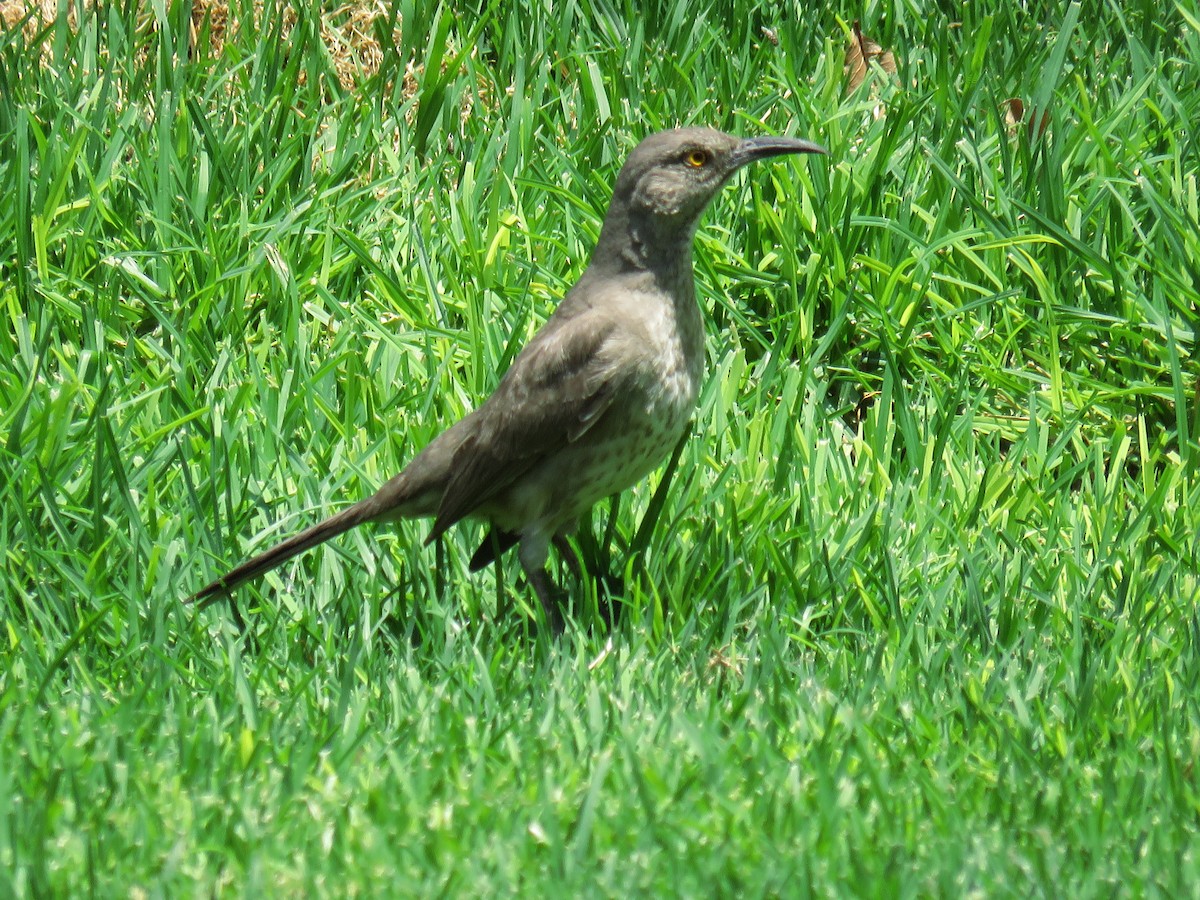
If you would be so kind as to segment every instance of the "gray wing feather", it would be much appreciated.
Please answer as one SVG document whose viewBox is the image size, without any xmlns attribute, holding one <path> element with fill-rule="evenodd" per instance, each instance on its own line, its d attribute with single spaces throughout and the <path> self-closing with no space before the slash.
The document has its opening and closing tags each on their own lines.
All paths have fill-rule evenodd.
<svg viewBox="0 0 1200 900">
<path fill-rule="evenodd" d="M 455 450 L 450 479 L 439 504 L 430 540 L 517 481 L 545 457 L 583 436 L 603 415 L 617 394 L 619 377 L 602 351 L 616 326 L 611 320 L 594 315 L 592 310 L 581 310 L 579 314 L 552 320 L 519 355 L 491 397 L 477 410 L 478 428 Z"/>
</svg>

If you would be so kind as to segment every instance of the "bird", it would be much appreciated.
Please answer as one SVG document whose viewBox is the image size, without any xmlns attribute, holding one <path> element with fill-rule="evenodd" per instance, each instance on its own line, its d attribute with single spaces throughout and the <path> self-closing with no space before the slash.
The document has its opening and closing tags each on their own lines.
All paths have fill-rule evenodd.
<svg viewBox="0 0 1200 900">
<path fill-rule="evenodd" d="M 583 273 L 542 326 L 516 356 L 490 397 L 427 444 L 402 470 L 371 495 L 237 566 L 187 599 L 206 605 L 301 553 L 361 524 L 432 517 L 427 544 L 465 517 L 485 519 L 490 530 L 469 564 L 475 572 L 515 545 L 521 567 L 542 608 L 546 623 L 556 635 L 565 630 L 554 583 L 546 568 L 552 544 L 563 552 L 580 516 L 599 500 L 630 488 L 659 466 L 681 439 L 695 409 L 704 373 L 704 326 L 694 287 L 692 243 L 703 212 L 734 173 L 754 161 L 790 154 L 826 154 L 825 148 L 808 140 L 778 136 L 738 137 L 705 127 L 682 127 L 650 134 L 635 147 L 620 170 L 596 246 Z"/>
</svg>

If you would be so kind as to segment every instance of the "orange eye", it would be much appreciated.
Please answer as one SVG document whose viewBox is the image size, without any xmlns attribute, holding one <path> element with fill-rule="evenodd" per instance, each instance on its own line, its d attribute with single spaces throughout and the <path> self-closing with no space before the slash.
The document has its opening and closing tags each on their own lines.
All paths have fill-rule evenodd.
<svg viewBox="0 0 1200 900">
<path fill-rule="evenodd" d="M 688 152 L 685 158 L 685 162 L 691 167 L 696 168 L 700 168 L 706 165 L 709 161 L 709 157 L 708 153 L 702 150 L 696 149 Z"/>
</svg>

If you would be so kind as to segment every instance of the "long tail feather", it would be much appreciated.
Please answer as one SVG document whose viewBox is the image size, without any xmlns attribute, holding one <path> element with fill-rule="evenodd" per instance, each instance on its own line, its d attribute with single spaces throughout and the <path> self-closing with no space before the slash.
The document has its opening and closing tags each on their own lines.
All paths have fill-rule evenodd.
<svg viewBox="0 0 1200 900">
<path fill-rule="evenodd" d="M 243 563 L 189 597 L 187 602 L 196 602 L 206 606 L 243 584 L 281 565 L 295 556 L 373 518 L 377 512 L 377 504 L 373 502 L 374 498 L 369 498 L 301 532 Z"/>
</svg>

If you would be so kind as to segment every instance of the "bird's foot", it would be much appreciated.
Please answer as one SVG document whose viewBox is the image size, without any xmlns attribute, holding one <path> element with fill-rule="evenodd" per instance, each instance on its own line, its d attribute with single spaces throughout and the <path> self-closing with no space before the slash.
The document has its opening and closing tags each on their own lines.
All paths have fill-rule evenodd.
<svg viewBox="0 0 1200 900">
<path fill-rule="evenodd" d="M 552 636 L 557 637 L 563 634 L 565 629 L 558 592 L 555 588 L 547 572 L 543 568 L 526 574 L 540 602 L 544 615 L 544 624 L 549 630 Z"/>
</svg>

